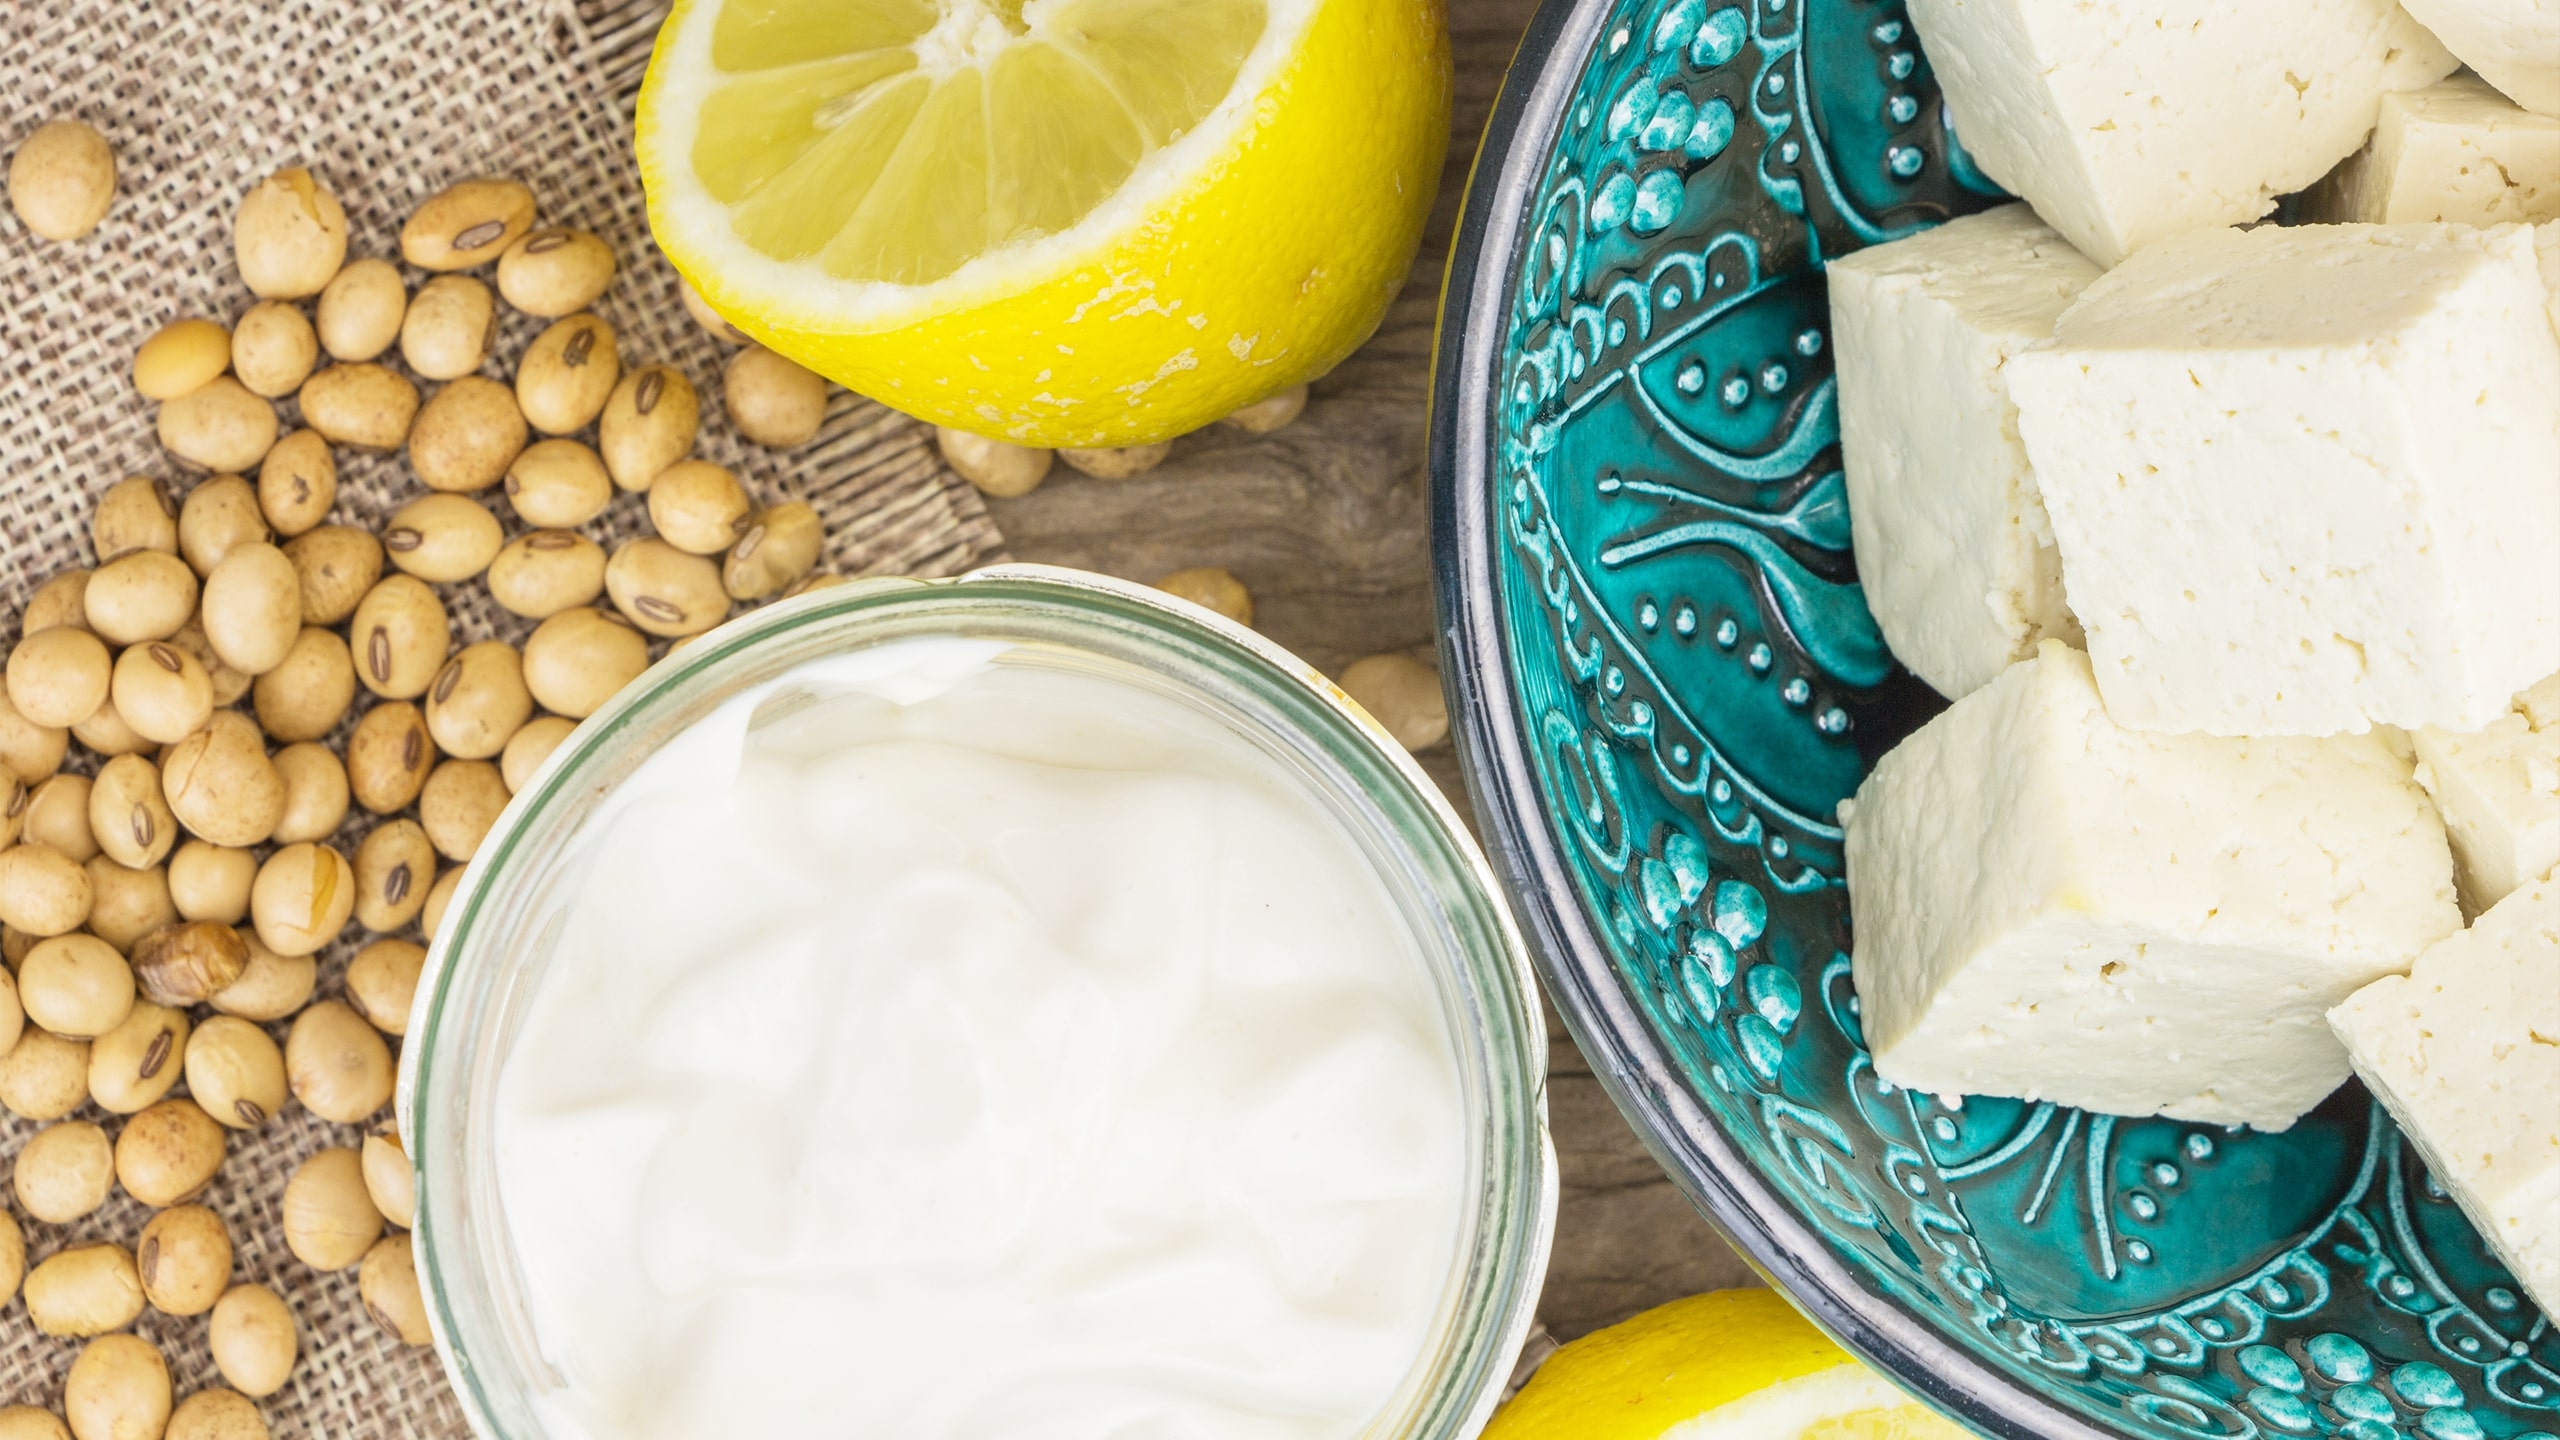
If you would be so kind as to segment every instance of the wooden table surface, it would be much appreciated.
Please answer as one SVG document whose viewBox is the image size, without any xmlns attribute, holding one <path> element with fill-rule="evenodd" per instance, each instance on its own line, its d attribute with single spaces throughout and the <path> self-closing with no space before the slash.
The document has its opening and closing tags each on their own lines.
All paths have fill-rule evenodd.
<svg viewBox="0 0 2560 1440">
<path fill-rule="evenodd" d="M 1164 467 L 1136 480 L 1104 483 L 1061 471 L 1032 495 L 990 505 L 1016 559 L 1081 566 L 1144 581 L 1190 566 L 1221 565 L 1241 578 L 1255 597 L 1257 629 L 1330 673 L 1363 656 L 1393 649 L 1430 660 L 1433 631 L 1424 418 L 1439 287 L 1456 213 L 1478 138 L 1535 0 L 1449 0 L 1456 78 L 1451 148 L 1433 218 L 1411 278 L 1374 339 L 1315 387 L 1301 421 L 1267 438 L 1216 427 L 1180 441 Z M 1660 1173 L 1552 1017 L 1550 1108 L 1565 1190 L 1542 1314 L 1550 1330 L 1565 1340 L 1681 1295 L 1758 1281 Z M 1470 808 L 1449 747 L 1420 757 L 1463 811 Z"/>
</svg>

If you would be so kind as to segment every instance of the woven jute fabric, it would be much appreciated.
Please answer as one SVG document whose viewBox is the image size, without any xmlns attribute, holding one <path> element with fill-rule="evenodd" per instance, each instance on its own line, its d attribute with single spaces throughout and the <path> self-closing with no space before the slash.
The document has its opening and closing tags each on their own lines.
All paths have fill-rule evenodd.
<svg viewBox="0 0 2560 1440">
<path fill-rule="evenodd" d="M 664 360 L 683 369 L 703 397 L 702 455 L 732 468 L 760 499 L 807 499 L 828 523 L 826 567 L 842 574 L 951 574 L 1000 557 L 1000 541 L 975 493 L 939 464 L 924 426 L 840 391 L 817 441 L 786 453 L 741 442 L 721 415 L 720 372 L 730 352 L 682 313 L 678 278 L 650 244 L 630 152 L 629 111 L 662 7 L 648 0 L 439 0 L 435 3 L 334 0 L 0 0 L 0 149 L 57 114 L 85 119 L 110 137 L 121 167 L 116 202 L 101 229 L 80 242 L 46 245 L 0 214 L 0 644 L 13 641 L 28 592 L 60 568 L 91 563 L 87 527 L 96 494 L 129 473 L 194 484 L 156 444 L 153 409 L 129 384 L 135 347 L 162 323 L 192 313 L 230 320 L 251 302 L 231 259 L 230 221 L 240 195 L 276 167 L 304 164 L 337 194 L 351 219 L 351 254 L 396 257 L 399 222 L 424 197 L 471 174 L 512 174 L 532 185 L 545 221 L 587 228 L 612 242 L 623 268 L 597 310 L 618 328 L 625 365 Z M 293 1258 L 282 1241 L 281 1194 L 292 1169 L 322 1146 L 359 1144 L 365 1128 L 325 1123 L 297 1105 L 253 1135 L 237 1136 L 207 1202 L 228 1221 L 237 1254 L 233 1280 L 272 1286 L 296 1315 L 303 1354 L 289 1384 L 260 1407 L 279 1437 L 459 1437 L 468 1431 L 430 1352 L 401 1348 L 363 1310 L 354 1271 L 323 1275 Z M 0 1309 L 0 1401 L 57 1408 L 79 1342 L 42 1337 L 15 1299 Z M 340 450 L 339 522 L 373 526 L 420 490 L 401 457 Z M 99 1213 L 60 1228 L 20 1216 L 31 1264 L 69 1245 L 104 1239 L 132 1247 L 150 1212 L 120 1193 Z M 147 1313 L 136 1327 L 168 1357 L 179 1397 L 220 1382 L 206 1344 L 206 1320 Z M 530 624 L 495 609 L 475 582 L 443 588 L 459 640 L 522 639 Z M 503 377 L 543 322 L 509 314 L 487 373 Z M 608 546 L 646 525 L 639 499 L 627 496 L 587 531 Z M 0 1161 L 12 1160 L 36 1123 L 0 1116 Z M 324 958 L 319 994 L 333 994 L 355 935 Z M 91 1105 L 72 1118 L 118 1125 Z"/>
</svg>

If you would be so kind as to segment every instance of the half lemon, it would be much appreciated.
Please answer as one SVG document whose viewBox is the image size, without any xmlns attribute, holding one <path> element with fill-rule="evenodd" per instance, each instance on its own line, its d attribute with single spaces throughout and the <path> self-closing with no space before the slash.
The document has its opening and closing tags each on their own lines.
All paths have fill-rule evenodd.
<svg viewBox="0 0 2560 1440">
<path fill-rule="evenodd" d="M 1545 1361 L 1528 1385 L 1494 1417 L 1482 1440 L 1971 1440 L 1972 1433 L 1909 1397 L 1838 1347 L 1771 1290 L 1726 1290 L 1674 1302 L 1568 1344 Z"/>
<path fill-rule="evenodd" d="M 638 110 L 637 149 L 658 244 L 712 308 L 761 342 L 863 393 L 935 422 L 1034 445 L 1122 446 L 1170 438 L 1323 372 L 1371 334 L 1410 266 L 1446 151 L 1450 69 L 1440 0 L 680 0 L 663 28 Z"/>
</svg>

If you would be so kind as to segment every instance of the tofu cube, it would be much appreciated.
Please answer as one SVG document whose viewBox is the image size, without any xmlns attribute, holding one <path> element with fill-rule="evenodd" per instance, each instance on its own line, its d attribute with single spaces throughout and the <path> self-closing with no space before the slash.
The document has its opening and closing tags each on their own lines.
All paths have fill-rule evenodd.
<svg viewBox="0 0 2560 1440">
<path fill-rule="evenodd" d="M 2482 226 L 2560 220 L 2560 117 L 2525 112 L 2477 77 L 2464 73 L 2422 90 L 2384 96 L 2375 132 L 2366 145 L 2301 198 L 2300 219 L 2311 222 L 2342 223 L 2450 222 Z"/>
<path fill-rule="evenodd" d="M 2438 804 L 2451 838 L 2458 885 L 2466 905 L 2476 913 L 2492 907 L 2523 885 L 2560 867 L 2560 674 L 2520 695 L 2513 710 L 2483 730 L 2463 735 L 2429 727 L 2413 736 L 2418 778 Z"/>
<path fill-rule="evenodd" d="M 2065 600 L 2059 559 L 2009 396 L 2003 367 L 2012 354 L 2049 336 L 2060 313 L 2101 272 L 2021 203 L 1967 217 L 1832 261 L 1827 266 L 1846 483 L 1860 580 L 1883 635 L 1902 663 L 1951 699 L 1988 683 L 2046 638 L 2081 639 Z"/>
<path fill-rule="evenodd" d="M 2406 977 L 2389 977 L 2361 990 L 2329 1016 L 2361 1077 L 2392 1114 L 2442 1184 L 2545 1314 L 2560 1313 L 2560 879 L 2547 878 L 2513 892 L 2466 931 L 2425 952 Z"/>
<path fill-rule="evenodd" d="M 1851 958 L 1865 1036 L 1881 1078 L 1926 1093 L 2013 1096 L 2105 1112 L 2285 1129 L 2347 1078 L 2347 1057 L 2323 1016 L 2364 984 L 2405 970 L 2422 950 L 2461 927 L 2444 829 L 2407 768 L 2377 737 L 2244 739 L 2131 732 L 2109 721 L 2083 654 L 2054 642 L 1952 707 L 1883 757 L 1847 812 L 1846 863 L 1855 939 Z"/>
<path fill-rule="evenodd" d="M 2392 0 L 1911 0 L 1909 9 L 1940 81 L 1959 137 L 1987 175 L 2032 203 L 2037 213 L 2092 259 L 2110 268 L 2147 243 L 2185 231 L 2252 221 L 2273 211 L 2277 198 L 2310 185 L 2365 142 L 2385 92 L 2426 86 L 2456 68 L 2452 56 Z"/>
<path fill-rule="evenodd" d="M 2014 356 L 2007 367 L 2024 440 L 2056 534 L 2070 595 L 2112 716 L 2133 728 L 2253 735 L 2332 734 L 2387 724 L 2477 731 L 2507 712 L 2513 695 L 2560 667 L 2560 348 L 2528 226 L 2279 226 L 2195 232 L 2156 244 L 2089 287 L 2060 320 L 2053 341 Z"/>
<path fill-rule="evenodd" d="M 2560 0 L 2404 0 L 2406 10 L 2463 62 L 2525 109 L 2547 115 L 2560 115 Z"/>
</svg>

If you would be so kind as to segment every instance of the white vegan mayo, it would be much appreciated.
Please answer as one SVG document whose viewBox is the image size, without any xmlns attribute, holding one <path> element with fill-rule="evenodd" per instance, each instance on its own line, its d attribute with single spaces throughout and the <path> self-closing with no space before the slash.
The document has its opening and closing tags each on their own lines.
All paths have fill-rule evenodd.
<svg viewBox="0 0 2560 1440">
<path fill-rule="evenodd" d="M 853 1437 L 907 1440 L 1248 1440 L 1357 1436 L 1415 1370 L 1447 1305 L 1471 1209 L 1466 1110 L 1455 1051 L 1418 942 L 1368 858 L 1280 762 L 1184 703 L 975 641 L 906 641 L 811 666 L 734 700 L 647 760 L 582 829 L 560 883 L 565 918 L 493 1097 L 498 1191 L 536 1342 L 562 1383 L 540 1403 L 558 1440 Z"/>
</svg>

